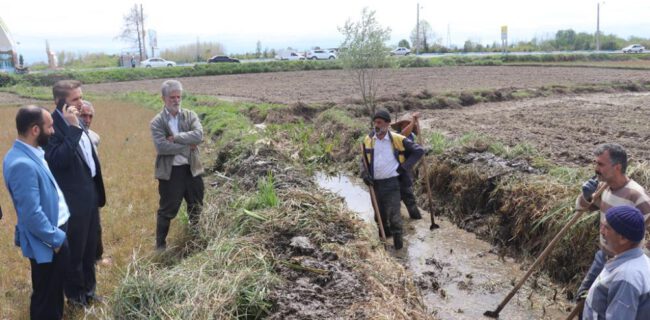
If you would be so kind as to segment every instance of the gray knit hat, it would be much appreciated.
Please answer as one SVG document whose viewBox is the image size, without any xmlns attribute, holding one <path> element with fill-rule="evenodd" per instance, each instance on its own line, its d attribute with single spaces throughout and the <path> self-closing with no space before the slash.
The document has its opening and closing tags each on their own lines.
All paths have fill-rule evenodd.
<svg viewBox="0 0 650 320">
<path fill-rule="evenodd" d="M 617 233 L 629 240 L 635 242 L 639 242 L 644 239 L 645 231 L 645 227 L 644 218 L 640 211 L 636 208 L 631 206 L 624 205 L 622 206 L 618 206 L 608 209 L 606 213 L 606 221 Z"/>
</svg>

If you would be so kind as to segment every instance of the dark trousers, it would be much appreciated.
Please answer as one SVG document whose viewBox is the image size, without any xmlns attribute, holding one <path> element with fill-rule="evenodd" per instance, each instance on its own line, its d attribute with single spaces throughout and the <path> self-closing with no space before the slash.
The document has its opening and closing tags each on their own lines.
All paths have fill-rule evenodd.
<svg viewBox="0 0 650 320">
<path fill-rule="evenodd" d="M 65 240 L 58 253 L 54 254 L 52 262 L 38 264 L 35 259 L 30 259 L 32 283 L 32 292 L 30 304 L 30 318 L 36 320 L 62 319 L 64 306 L 64 297 L 63 288 L 65 273 L 69 251 L 67 240 Z M 65 231 L 65 225 L 60 228 Z"/>
<path fill-rule="evenodd" d="M 159 179 L 159 196 L 160 194 L 159 208 L 157 214 L 156 241 L 156 246 L 161 247 L 166 245 L 166 239 L 169 229 L 171 220 L 176 217 L 184 198 L 187 204 L 187 210 L 190 226 L 195 227 L 198 222 L 203 204 L 204 190 L 203 180 L 201 176 L 193 177 L 189 165 L 183 165 L 181 166 L 173 166 L 169 180 L 163 180 Z"/>
<path fill-rule="evenodd" d="M 405 205 L 409 214 L 410 218 L 419 219 L 421 218 L 421 215 L 417 205 L 416 198 L 414 194 L 412 183 L 408 179 L 402 178 L 398 180 L 400 180 L 400 195 L 401 199 Z"/>
<path fill-rule="evenodd" d="M 94 295 L 96 287 L 95 262 L 96 262 L 99 233 L 99 209 L 95 206 L 91 206 L 90 209 L 72 214 L 68 222 L 68 227 L 67 240 L 68 238 L 70 257 L 66 272 L 65 290 L 65 294 L 68 299 L 78 302 L 85 302 L 87 296 Z M 92 201 L 95 199 L 89 199 L 89 203 L 97 203 Z"/>
<path fill-rule="evenodd" d="M 400 212 L 400 185 L 397 177 L 379 180 L 374 180 L 374 188 L 383 226 L 387 234 L 389 233 L 394 236 L 398 236 L 402 234 L 402 220 Z"/>
</svg>

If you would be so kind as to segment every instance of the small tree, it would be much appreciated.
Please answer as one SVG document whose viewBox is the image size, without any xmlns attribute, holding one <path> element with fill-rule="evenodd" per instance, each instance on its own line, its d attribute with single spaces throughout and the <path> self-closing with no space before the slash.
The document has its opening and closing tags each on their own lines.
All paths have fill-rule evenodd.
<svg viewBox="0 0 650 320">
<path fill-rule="evenodd" d="M 146 59 L 146 52 L 144 40 L 145 33 L 144 28 L 145 17 L 142 11 L 142 6 L 134 5 L 130 10 L 123 18 L 123 24 L 121 32 L 117 37 L 119 39 L 132 44 L 133 48 L 138 48 L 140 60 Z"/>
<path fill-rule="evenodd" d="M 438 39 L 436 39 L 436 35 L 433 31 L 431 26 L 428 21 L 424 20 L 420 20 L 419 27 L 419 35 L 418 37 L 417 26 L 413 28 L 410 37 L 414 48 L 418 48 L 424 52 L 429 52 L 431 46 L 434 42 L 438 42 Z"/>
<path fill-rule="evenodd" d="M 344 68 L 350 71 L 360 90 L 364 104 L 370 114 L 374 114 L 376 107 L 376 103 L 375 99 L 378 87 L 378 77 L 379 69 L 388 65 L 386 41 L 390 39 L 390 28 L 384 28 L 377 21 L 375 17 L 375 12 L 364 7 L 360 20 L 356 22 L 348 20 L 343 27 L 339 27 L 339 31 L 344 35 L 345 39 L 341 46 L 340 59 Z"/>
<path fill-rule="evenodd" d="M 258 40 L 256 44 L 256 48 L 255 57 L 259 59 L 262 55 L 262 46 L 261 41 Z"/>
<path fill-rule="evenodd" d="M 404 47 L 410 49 L 410 45 L 408 40 L 404 39 L 403 39 L 399 41 L 398 46 L 399 47 Z"/>
</svg>

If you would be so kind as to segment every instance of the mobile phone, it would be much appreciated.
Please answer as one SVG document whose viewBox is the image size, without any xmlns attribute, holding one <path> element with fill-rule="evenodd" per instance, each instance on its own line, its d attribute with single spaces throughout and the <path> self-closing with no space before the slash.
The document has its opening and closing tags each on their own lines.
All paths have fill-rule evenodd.
<svg viewBox="0 0 650 320">
<path fill-rule="evenodd" d="M 64 107 L 66 103 L 65 104 L 65 99 L 58 99 L 56 104 L 56 108 L 61 111 L 63 112 L 64 111 L 63 108 Z"/>
</svg>

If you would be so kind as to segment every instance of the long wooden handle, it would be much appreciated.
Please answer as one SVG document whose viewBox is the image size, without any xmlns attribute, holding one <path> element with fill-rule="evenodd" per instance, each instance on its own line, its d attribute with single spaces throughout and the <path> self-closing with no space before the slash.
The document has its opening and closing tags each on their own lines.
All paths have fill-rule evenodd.
<svg viewBox="0 0 650 320">
<path fill-rule="evenodd" d="M 424 160 L 425 154 L 422 158 L 422 165 L 425 183 L 426 190 L 428 198 L 428 207 L 430 215 L 431 223 L 432 227 L 437 225 L 435 222 L 433 202 L 433 198 L 430 184 L 429 179 L 427 165 Z M 418 129 L 418 142 L 423 148 L 422 135 L 422 131 L 419 124 L 419 120 L 417 120 L 415 125 Z"/>
<path fill-rule="evenodd" d="M 376 198 L 376 194 L 374 190 L 374 185 L 368 185 L 370 195 L 374 213 L 375 213 L 375 218 L 377 222 L 379 229 L 382 242 L 386 242 L 386 237 L 382 222 L 380 213 Z M 365 154 L 365 146 L 362 142 L 362 160 L 365 169 L 368 174 L 370 173 L 366 155 Z"/>
<path fill-rule="evenodd" d="M 550 253 L 558 241 L 562 239 L 565 234 L 582 216 L 586 212 L 583 210 L 577 210 L 573 217 L 558 233 L 547 246 L 545 249 L 538 257 L 521 280 L 515 286 L 501 303 L 495 312 L 498 314 L 514 295 L 518 291 L 528 278 L 535 270 L 536 267 L 543 262 Z"/>
</svg>

